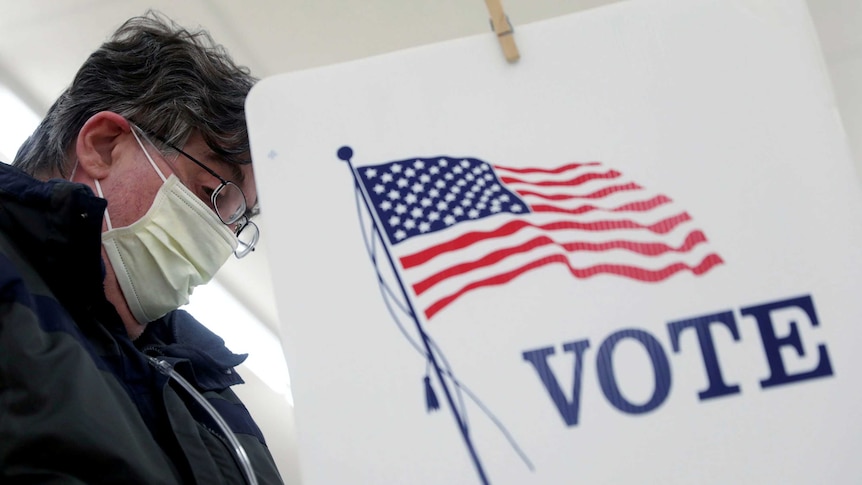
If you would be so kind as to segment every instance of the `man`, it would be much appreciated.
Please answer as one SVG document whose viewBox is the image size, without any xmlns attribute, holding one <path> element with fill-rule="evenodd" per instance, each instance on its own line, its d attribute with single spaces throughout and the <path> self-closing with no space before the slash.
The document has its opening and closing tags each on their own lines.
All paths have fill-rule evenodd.
<svg viewBox="0 0 862 485">
<path fill-rule="evenodd" d="M 226 349 L 222 340 L 177 308 L 186 302 L 193 287 L 207 282 L 232 253 L 241 258 L 257 241 L 257 226 L 249 220 L 257 206 L 243 102 L 255 80 L 204 33 L 184 30 L 156 13 L 129 20 L 85 62 L 69 88 L 62 94 L 17 155 L 12 167 L 0 163 L 0 483 L 278 483 L 282 482 L 259 430 L 229 386 L 243 382 L 232 369 L 245 358 Z"/>
</svg>

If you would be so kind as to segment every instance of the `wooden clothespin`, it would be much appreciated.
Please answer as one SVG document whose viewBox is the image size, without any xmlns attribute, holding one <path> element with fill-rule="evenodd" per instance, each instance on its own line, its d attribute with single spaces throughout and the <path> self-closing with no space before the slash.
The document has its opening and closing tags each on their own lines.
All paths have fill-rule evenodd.
<svg viewBox="0 0 862 485">
<path fill-rule="evenodd" d="M 521 58 L 514 40 L 514 31 L 504 11 L 500 0 L 484 0 L 490 13 L 492 27 L 497 36 L 505 56 L 508 62 L 513 63 Z"/>
</svg>

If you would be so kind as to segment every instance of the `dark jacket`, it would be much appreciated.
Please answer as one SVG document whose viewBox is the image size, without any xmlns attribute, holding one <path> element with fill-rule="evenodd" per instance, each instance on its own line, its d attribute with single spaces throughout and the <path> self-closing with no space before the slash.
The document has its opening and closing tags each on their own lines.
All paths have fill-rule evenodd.
<svg viewBox="0 0 862 485">
<path fill-rule="evenodd" d="M 178 310 L 148 325 L 143 335 L 132 343 L 114 307 L 107 301 L 103 289 L 104 267 L 101 257 L 101 230 L 105 201 L 94 196 L 87 186 L 61 181 L 39 182 L 13 167 L 0 163 L 0 483 L 195 483 L 208 484 L 246 482 L 234 453 L 214 419 L 183 387 L 150 364 L 148 355 L 163 359 L 196 388 L 226 421 L 249 456 L 259 483 L 282 483 L 259 429 L 229 386 L 243 382 L 233 369 L 246 357 L 229 352 L 222 340 L 184 312 Z"/>
</svg>

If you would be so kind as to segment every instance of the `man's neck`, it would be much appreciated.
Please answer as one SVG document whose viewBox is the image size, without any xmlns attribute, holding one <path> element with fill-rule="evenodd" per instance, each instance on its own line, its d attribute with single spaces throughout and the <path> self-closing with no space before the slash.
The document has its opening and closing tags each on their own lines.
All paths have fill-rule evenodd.
<svg viewBox="0 0 862 485">
<path fill-rule="evenodd" d="M 112 267 L 103 248 L 102 251 L 106 269 L 104 284 L 105 295 L 108 301 L 112 303 L 121 319 L 130 338 L 134 340 L 138 338 L 146 328 L 146 324 L 139 323 L 133 315 L 124 297 Z"/>
</svg>

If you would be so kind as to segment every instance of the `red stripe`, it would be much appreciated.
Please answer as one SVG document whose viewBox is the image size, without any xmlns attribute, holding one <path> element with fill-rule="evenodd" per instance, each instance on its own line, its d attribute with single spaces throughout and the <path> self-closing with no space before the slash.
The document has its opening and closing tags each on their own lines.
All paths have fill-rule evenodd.
<svg viewBox="0 0 862 485">
<path fill-rule="evenodd" d="M 552 169 L 534 168 L 526 167 L 528 168 L 515 168 L 497 165 L 492 165 L 496 169 L 500 169 L 516 173 L 541 173 L 556 174 L 586 166 L 597 166 L 601 164 L 598 162 L 588 162 L 584 163 L 573 163 Z"/>
<path fill-rule="evenodd" d="M 632 182 L 625 184 L 611 186 L 586 195 L 554 194 L 548 195 L 526 190 L 515 190 L 516 193 L 523 196 L 532 196 L 542 198 L 549 200 L 591 199 L 596 199 L 603 198 L 611 194 L 618 192 L 634 190 L 641 190 L 642 187 Z"/>
<path fill-rule="evenodd" d="M 623 212 L 627 211 L 640 212 L 644 212 L 673 201 L 671 199 L 663 195 L 658 195 L 655 197 L 646 201 L 633 202 L 619 207 L 612 210 L 615 212 Z"/>
<path fill-rule="evenodd" d="M 526 272 L 549 264 L 558 263 L 567 266 L 572 275 L 581 279 L 588 278 L 597 274 L 613 274 L 647 282 L 655 282 L 663 280 L 680 271 L 689 270 L 697 276 L 724 262 L 718 255 L 713 253 L 707 256 L 697 265 L 692 267 L 682 263 L 675 263 L 658 270 L 651 270 L 625 265 L 602 264 L 583 269 L 572 268 L 566 257 L 561 255 L 549 256 L 527 264 L 514 270 L 498 275 L 468 284 L 460 290 L 439 300 L 428 306 L 425 312 L 426 318 L 430 319 L 438 312 L 464 294 L 472 290 L 484 287 L 504 284 Z"/>
<path fill-rule="evenodd" d="M 511 221 L 491 231 L 477 231 L 464 234 L 455 239 L 432 246 L 413 254 L 407 255 L 400 258 L 400 262 L 405 270 L 424 263 L 441 254 L 461 249 L 483 240 L 505 237 L 527 227 L 533 227 L 549 231 L 571 229 L 576 229 L 588 231 L 602 231 L 622 229 L 642 229 L 661 234 L 669 232 L 680 224 L 691 219 L 687 213 L 684 212 L 650 225 L 644 225 L 630 220 L 610 221 L 599 221 L 587 223 L 582 223 L 570 221 L 562 221 L 539 225 L 520 220 Z"/>
<path fill-rule="evenodd" d="M 604 173 L 590 173 L 582 175 L 566 181 L 555 181 L 549 180 L 537 182 L 531 182 L 513 177 L 500 176 L 500 180 L 504 183 L 521 183 L 536 186 L 572 186 L 582 184 L 592 180 L 601 179 L 610 179 L 619 177 L 621 173 L 614 170 L 610 170 Z"/>
<path fill-rule="evenodd" d="M 624 249 L 641 255 L 653 257 L 670 252 L 687 253 L 698 244 L 706 242 L 705 236 L 699 229 L 690 233 L 679 247 L 675 248 L 663 243 L 643 243 L 619 240 L 600 243 L 576 242 L 561 243 L 546 236 L 539 236 L 516 246 L 495 251 L 477 260 L 456 265 L 434 274 L 414 284 L 413 288 L 417 296 L 439 283 L 449 278 L 492 265 L 511 256 L 528 252 L 536 248 L 549 245 L 556 245 L 568 252 L 598 252 L 616 249 Z"/>
<path fill-rule="evenodd" d="M 612 212 L 645 212 L 672 201 L 664 195 L 659 195 L 649 200 L 633 202 L 611 209 L 605 209 L 591 205 L 585 205 L 572 209 L 543 204 L 531 205 L 532 211 L 537 213 L 546 212 L 580 214 L 596 210 Z"/>
</svg>

